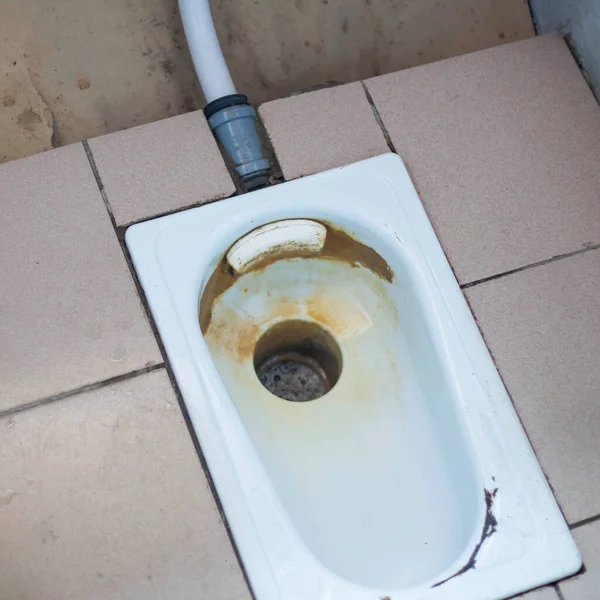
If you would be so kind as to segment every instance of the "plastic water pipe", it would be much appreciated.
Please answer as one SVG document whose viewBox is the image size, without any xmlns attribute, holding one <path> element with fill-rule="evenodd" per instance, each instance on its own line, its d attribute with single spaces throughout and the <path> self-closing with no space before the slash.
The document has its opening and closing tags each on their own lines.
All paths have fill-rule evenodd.
<svg viewBox="0 0 600 600">
<path fill-rule="evenodd" d="M 225 96 L 232 95 L 237 93 L 228 68 L 222 53 L 213 22 L 208 0 L 179 0 L 179 7 L 187 42 L 198 78 L 207 103 L 211 102 Z"/>
<path fill-rule="evenodd" d="M 232 162 L 245 188 L 249 190 L 266 185 L 270 174 L 270 165 L 265 153 L 258 131 L 256 110 L 249 104 L 247 96 L 237 93 L 218 41 L 208 0 L 179 0 L 179 8 L 189 49 L 202 90 L 208 103 L 204 111 L 212 130 Z"/>
</svg>

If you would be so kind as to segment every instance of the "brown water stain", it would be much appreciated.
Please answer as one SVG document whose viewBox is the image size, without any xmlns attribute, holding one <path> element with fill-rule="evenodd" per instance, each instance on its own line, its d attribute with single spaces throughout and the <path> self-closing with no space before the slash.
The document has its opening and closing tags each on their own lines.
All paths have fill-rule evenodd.
<svg viewBox="0 0 600 600">
<path fill-rule="evenodd" d="M 320 257 L 349 263 L 357 266 L 362 265 L 384 280 L 391 283 L 394 276 L 393 271 L 383 257 L 370 247 L 360 242 L 351 236 L 351 234 L 324 222 L 327 228 L 327 234 L 324 247 Z"/>
<path fill-rule="evenodd" d="M 338 340 L 342 341 L 361 334 L 372 325 L 370 317 L 364 313 L 360 304 L 339 296 L 335 290 L 327 289 L 331 282 L 325 280 L 321 286 L 317 285 L 312 295 L 308 298 L 295 299 L 287 297 L 280 298 L 262 317 L 255 318 L 233 307 L 220 305 L 204 333 L 208 344 L 213 348 L 218 348 L 220 352 L 241 364 L 255 356 L 257 346 L 265 331 L 276 329 L 280 323 L 297 323 L 300 329 L 314 328 L 315 322 L 326 337 L 330 333 Z M 373 283 L 377 288 L 377 279 Z"/>
<path fill-rule="evenodd" d="M 250 322 L 247 326 L 241 329 L 237 336 L 237 340 L 236 349 L 238 358 L 241 360 L 253 355 L 256 342 L 260 333 L 260 328 L 254 323 Z"/>
<path fill-rule="evenodd" d="M 39 124 L 43 122 L 43 118 L 39 114 L 35 112 L 29 107 L 28 107 L 19 114 L 17 118 L 17 123 L 24 129 L 30 132 L 34 132 Z"/>
<path fill-rule="evenodd" d="M 393 271 L 385 260 L 376 251 L 355 239 L 351 234 L 324 221 L 327 231 L 325 243 L 319 255 L 303 252 L 297 248 L 284 249 L 276 255 L 266 253 L 264 260 L 257 260 L 249 272 L 259 272 L 265 269 L 269 265 L 279 261 L 306 257 L 339 261 L 350 264 L 356 267 L 362 266 L 370 270 L 381 279 L 391 283 L 393 279 Z M 222 257 L 208 281 L 202 294 L 199 310 L 199 319 L 202 332 L 206 334 L 211 321 L 213 309 L 216 300 L 240 278 L 228 263 L 226 257 L 228 249 Z"/>
<path fill-rule="evenodd" d="M 281 298 L 277 307 L 275 313 L 279 318 L 292 318 L 298 315 L 299 308 L 298 304 L 296 300 L 292 298 Z"/>
<path fill-rule="evenodd" d="M 230 308 L 220 307 L 218 318 L 211 320 L 204 334 L 211 343 L 221 348 L 224 353 L 234 358 L 237 362 L 242 363 L 246 360 L 253 357 L 256 344 L 261 336 L 261 328 L 262 324 L 247 316 Z M 293 319 L 299 316 L 299 303 L 283 298 L 269 315 L 269 320 L 275 321 Z"/>
<path fill-rule="evenodd" d="M 309 299 L 307 306 L 307 312 L 308 316 L 320 323 L 336 334 L 339 339 L 345 339 L 355 336 L 367 329 L 371 324 L 369 317 L 362 312 L 359 307 L 342 296 L 337 295 L 333 296 L 317 289 L 313 297 Z"/>
<path fill-rule="evenodd" d="M 238 278 L 232 268 L 227 261 L 226 257 L 227 251 L 221 258 L 216 268 L 210 277 L 203 291 L 200 303 L 199 312 L 199 319 L 202 332 L 206 334 L 211 320 L 213 307 L 216 300 L 228 289 L 233 285 Z"/>
<path fill-rule="evenodd" d="M 249 357 L 253 356 L 255 345 L 260 335 L 260 329 L 259 325 L 249 318 L 245 318 L 239 313 L 229 308 L 221 311 L 220 318 L 215 320 L 210 323 L 210 328 L 205 334 L 207 338 L 217 342 L 222 350 L 228 355 L 233 357 L 237 362 L 242 363 Z"/>
<path fill-rule="evenodd" d="M 90 89 L 91 85 L 91 84 L 90 80 L 86 77 L 80 77 L 78 80 L 78 86 L 80 90 L 84 91 Z"/>
</svg>

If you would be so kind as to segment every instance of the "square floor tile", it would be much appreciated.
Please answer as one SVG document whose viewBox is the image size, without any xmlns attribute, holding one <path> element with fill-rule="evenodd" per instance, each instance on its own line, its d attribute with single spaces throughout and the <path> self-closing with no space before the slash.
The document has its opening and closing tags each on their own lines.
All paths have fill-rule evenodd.
<svg viewBox="0 0 600 600">
<path fill-rule="evenodd" d="M 360 83 L 345 85 L 298 95 L 266 103 L 260 107 L 259 112 L 273 145 L 284 176 L 288 180 L 337 167 L 388 152 L 387 144 Z"/>
<path fill-rule="evenodd" d="M 600 249 L 586 252 L 480 284 L 466 290 L 467 298 L 545 472 L 569 522 L 573 523 L 600 513 L 600 354 Z"/>
<path fill-rule="evenodd" d="M 197 111 L 89 140 L 89 144 L 116 221 L 120 225 L 149 218 L 159 214 L 229 196 L 236 191 L 219 149 L 202 111 Z"/>
<path fill-rule="evenodd" d="M 116 600 L 251 599 L 166 373 L 163 369 L 119 383 L 0 418 L 0 531 L 0 600 L 73 600 L 91 599 Z"/>
<path fill-rule="evenodd" d="M 511 44 L 372 79 L 366 83 L 396 149 L 405 162 L 439 238 L 461 283 L 471 282 L 600 242 L 600 108 L 562 38 L 552 35 Z"/>
<path fill-rule="evenodd" d="M 0 165 L 0 205 L 3 211 L 0 226 L 0 262 L 3 283 L 0 287 L 0 343 L 2 348 L 0 410 L 6 409 L 122 374 L 162 360 L 136 291 L 135 287 L 82 146 L 78 144 Z"/>
<path fill-rule="evenodd" d="M 573 532 L 574 538 L 583 557 L 584 565 L 586 570 L 584 574 L 560 583 L 560 588 L 565 600 L 597 600 L 600 596 L 600 521 L 596 521 L 577 528 Z"/>
</svg>

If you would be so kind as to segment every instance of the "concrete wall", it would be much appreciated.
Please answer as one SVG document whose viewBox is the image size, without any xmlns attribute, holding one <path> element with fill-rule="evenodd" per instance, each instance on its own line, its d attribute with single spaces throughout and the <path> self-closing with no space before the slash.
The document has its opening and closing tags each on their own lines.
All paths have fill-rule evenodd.
<svg viewBox="0 0 600 600">
<path fill-rule="evenodd" d="M 573 49 L 577 56 L 588 80 L 598 99 L 600 99 L 600 0 L 530 0 L 530 6 L 537 33 L 540 34 L 557 31 L 568 37 Z"/>
<path fill-rule="evenodd" d="M 175 0 L 0 0 L 0 162 L 35 153 L 53 146 L 59 146 L 198 109 L 204 104 L 191 63 Z M 346 82 L 423 64 L 444 58 L 534 36 L 527 0 L 210 0 L 218 34 L 235 83 L 256 105 L 331 80 Z"/>
</svg>

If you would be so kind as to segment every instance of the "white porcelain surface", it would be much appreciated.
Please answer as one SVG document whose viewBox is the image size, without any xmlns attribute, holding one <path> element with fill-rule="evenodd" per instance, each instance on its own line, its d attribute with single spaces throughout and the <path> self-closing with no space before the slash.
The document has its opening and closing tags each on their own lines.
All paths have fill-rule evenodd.
<svg viewBox="0 0 600 600">
<path fill-rule="evenodd" d="M 311 254 L 318 254 L 323 246 L 326 234 L 326 228 L 320 223 L 304 219 L 291 219 L 268 224 L 254 230 L 235 242 L 227 254 L 227 262 L 239 273 L 243 273 L 251 269 L 257 262 L 285 253 L 299 252 Z"/>
<path fill-rule="evenodd" d="M 253 193 L 251 199 L 239 197 L 133 226 L 126 234 L 129 247 L 257 598 L 356 600 L 390 597 L 396 600 L 497 600 L 577 572 L 582 561 L 401 160 L 390 154 Z M 241 361 L 237 371 L 210 351 L 198 325 L 198 299 L 215 266 L 235 241 L 260 225 L 287 218 L 309 218 L 339 226 L 383 256 L 395 274 L 391 284 L 382 284 L 382 330 L 378 331 L 377 311 L 366 310 L 365 326 L 355 337 L 374 335 L 381 343 L 372 340 L 374 372 L 386 374 L 373 389 L 378 416 L 362 409 L 358 417 L 369 416 L 371 428 L 344 418 L 331 441 L 320 432 L 316 439 L 323 452 L 339 449 L 342 456 L 313 461 L 314 469 L 284 453 L 293 449 L 311 452 L 311 440 L 281 435 L 282 420 L 269 435 L 260 419 L 253 412 L 240 394 L 246 384 L 250 396 L 267 404 L 271 399 L 251 382 L 249 361 Z M 321 411 L 324 422 L 345 410 L 354 369 L 345 369 L 333 391 L 316 401 L 296 406 L 299 411 Z M 292 491 L 300 475 L 328 473 L 345 468 L 339 479 Z M 277 399 L 278 420 L 290 417 L 292 403 Z M 351 447 L 355 433 L 364 434 L 365 452 Z M 340 270 L 318 274 L 317 280 L 347 276 Z M 276 263 L 262 273 L 279 281 Z M 344 352 L 361 348 L 349 341 L 342 344 Z M 359 275 L 345 284 L 360 288 Z M 354 495 L 343 502 L 342 491 Z M 352 303 L 351 293 L 339 297 Z M 325 534 L 318 528 L 331 527 Z"/>
<path fill-rule="evenodd" d="M 403 294 L 399 287 L 379 277 L 367 268 L 336 260 L 299 258 L 282 260 L 242 277 L 217 300 L 205 337 L 214 360 L 268 478 L 303 543 L 322 564 L 338 576 L 359 585 L 381 589 L 400 589 L 430 581 L 452 566 L 475 538 L 480 538 L 485 513 L 483 481 L 475 469 L 454 403 L 441 401 L 452 386 L 428 336 L 426 320 L 413 294 Z M 255 374 L 253 349 L 263 333 L 279 323 L 299 320 L 316 324 L 333 336 L 342 354 L 342 371 L 335 387 L 322 397 L 308 402 L 288 402 L 268 392 Z M 398 279 L 407 281 L 409 276 L 399 264 Z"/>
</svg>

